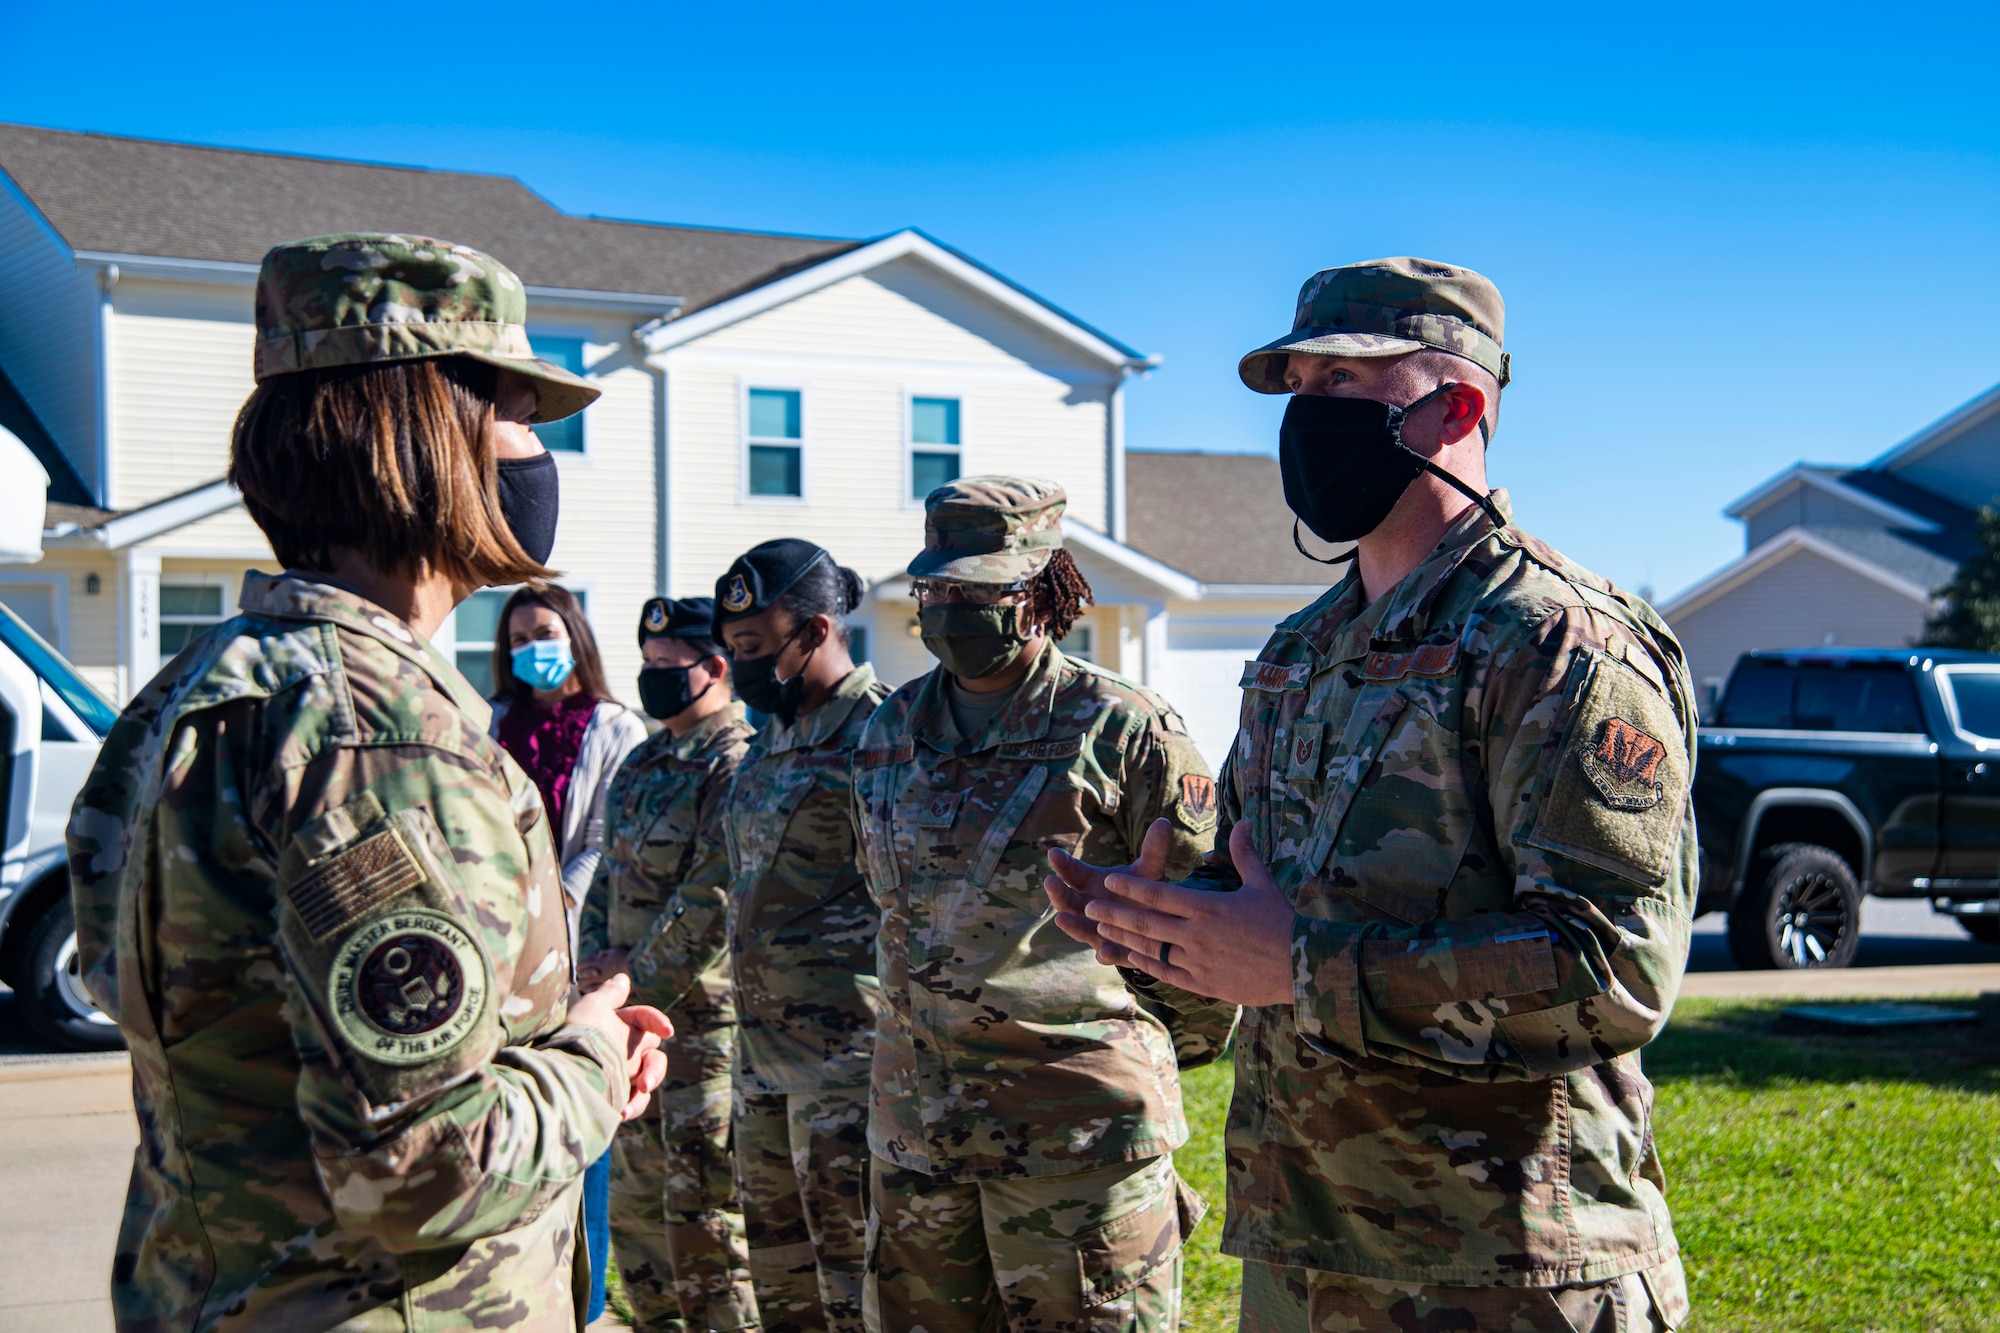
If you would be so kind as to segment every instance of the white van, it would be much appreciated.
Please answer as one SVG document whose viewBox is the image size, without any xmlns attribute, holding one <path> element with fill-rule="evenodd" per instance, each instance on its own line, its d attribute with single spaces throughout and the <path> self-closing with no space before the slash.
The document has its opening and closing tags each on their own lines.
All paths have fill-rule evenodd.
<svg viewBox="0 0 2000 1333">
<path fill-rule="evenodd" d="M 65 832 L 72 806 L 118 710 L 85 682 L 61 655 L 4 605 L 0 605 L 0 794 L 4 794 L 5 820 L 0 847 L 0 979 L 15 992 L 15 1007 L 33 1034 L 50 1045 L 69 1050 L 111 1049 L 123 1045 L 117 1026 L 94 1006 L 81 983 L 66 857 Z"/>
</svg>

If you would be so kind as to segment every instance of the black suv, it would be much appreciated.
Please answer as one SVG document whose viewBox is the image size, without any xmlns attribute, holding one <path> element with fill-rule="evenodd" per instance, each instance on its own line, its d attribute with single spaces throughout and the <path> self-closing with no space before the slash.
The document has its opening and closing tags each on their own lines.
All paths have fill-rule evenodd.
<svg viewBox="0 0 2000 1333">
<path fill-rule="evenodd" d="M 1700 911 L 1727 910 L 1730 952 L 1742 968 L 1840 967 L 1851 961 L 1858 946 L 1862 895 L 1931 899 L 1936 910 L 1954 915 L 1975 939 L 2000 944 L 2000 656 L 1936 649 L 1844 649 L 1830 648 L 1749 652 L 1736 663 L 1712 724 L 1702 727 L 1693 796 L 1702 860 Z"/>
</svg>

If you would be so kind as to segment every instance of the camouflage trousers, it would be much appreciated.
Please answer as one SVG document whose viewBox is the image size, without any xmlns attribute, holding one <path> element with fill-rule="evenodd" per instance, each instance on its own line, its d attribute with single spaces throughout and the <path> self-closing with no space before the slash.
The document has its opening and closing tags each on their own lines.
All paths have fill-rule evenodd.
<svg viewBox="0 0 2000 1333">
<path fill-rule="evenodd" d="M 725 1074 L 700 1082 L 663 1084 L 647 1114 L 621 1126 L 612 1146 L 610 1221 L 614 1251 L 637 1333 L 721 1333 L 758 1328 L 757 1307 L 749 1279 L 747 1244 L 730 1168 L 730 1078 Z"/>
<path fill-rule="evenodd" d="M 770 1095 L 738 1095 L 735 1107 L 736 1178 L 748 1232 L 750 1269 L 765 1333 L 862 1333 L 861 1293 L 867 1214 L 867 1087 Z"/>
<path fill-rule="evenodd" d="M 1206 1207 L 1179 1179 L 1168 1155 L 1070 1174 L 946 1183 L 877 1159 L 872 1165 L 866 1310 L 868 1333 L 999 1333 L 1176 1333 L 1180 1325 L 1182 1243 Z"/>
<path fill-rule="evenodd" d="M 1402 1284 L 1298 1267 L 1282 1267 L 1251 1261 L 1244 1262 L 1239 1333 L 1544 1333 L 1668 1333 L 1684 1320 L 1689 1310 L 1679 1258 L 1650 1270 L 1590 1284 L 1555 1288 L 1459 1287 Z"/>
</svg>

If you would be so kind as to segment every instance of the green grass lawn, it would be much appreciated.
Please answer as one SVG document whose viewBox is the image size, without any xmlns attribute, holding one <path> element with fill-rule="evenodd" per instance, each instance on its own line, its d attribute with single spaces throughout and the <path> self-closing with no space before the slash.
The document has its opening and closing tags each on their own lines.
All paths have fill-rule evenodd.
<svg viewBox="0 0 2000 1333">
<path fill-rule="evenodd" d="M 1795 1033 L 1779 1022 L 1781 1003 L 1682 1000 L 1666 1033 L 1646 1052 L 1646 1069 L 1658 1087 L 1657 1131 L 1696 1313 L 1686 1328 L 1699 1333 L 1926 1333 L 2000 1328 L 2000 995 L 1960 1003 L 1983 1011 L 1978 1026 L 1860 1037 Z M 1176 1156 L 1182 1173 L 1214 1205 L 1188 1250 L 1186 1327 L 1204 1333 L 1234 1329 L 1238 1263 L 1217 1254 L 1223 1184 L 1220 1140 L 1231 1075 L 1225 1066 L 1193 1072 L 1185 1081 L 1193 1140 Z"/>
</svg>

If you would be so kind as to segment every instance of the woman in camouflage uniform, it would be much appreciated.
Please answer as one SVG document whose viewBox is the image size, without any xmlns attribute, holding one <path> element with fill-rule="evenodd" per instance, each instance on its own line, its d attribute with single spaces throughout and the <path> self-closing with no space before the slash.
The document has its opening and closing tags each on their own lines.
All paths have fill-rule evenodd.
<svg viewBox="0 0 2000 1333">
<path fill-rule="evenodd" d="M 731 695 L 726 660 L 712 638 L 710 598 L 650 599 L 642 609 L 638 634 L 644 664 L 639 680 L 641 702 L 664 727 L 634 750 L 610 783 L 606 803 L 606 850 L 582 907 L 579 977 L 588 986 L 623 971 L 632 975 L 634 995 L 669 1012 L 676 1032 L 666 1047 L 671 1064 L 655 1112 L 622 1126 L 612 1148 L 610 1220 L 613 1246 L 637 1333 L 726 1333 L 758 1326 L 743 1227 L 730 1168 L 730 1063 L 735 1043 L 735 1015 L 728 974 L 723 813 L 729 784 L 753 731 Z"/>
<path fill-rule="evenodd" d="M 935 489 L 926 500 L 926 547 L 910 564 L 924 642 L 942 665 L 896 690 L 870 720 L 855 761 L 856 819 L 869 886 L 883 913 L 879 947 L 883 996 L 868 1133 L 873 1159 L 866 1323 L 872 1331 L 1166 1333 L 1179 1328 L 1180 1249 L 1203 1204 L 1175 1175 L 1170 1153 L 1186 1140 L 1173 1032 L 1129 994 L 1122 978 L 1058 929 L 1041 884 L 1052 848 L 1120 863 L 1136 860 L 1142 846 L 1181 874 L 1212 846 L 1214 781 L 1174 710 L 1153 693 L 1058 648 L 1091 592 L 1062 546 L 1063 490 L 1047 481 L 975 476 Z M 1219 1052 L 1236 1014 L 1228 1005 L 1209 1054 Z"/>
<path fill-rule="evenodd" d="M 737 770 L 728 813 L 731 954 L 740 1026 L 735 1064 L 737 1169 L 760 1313 L 768 1333 L 860 1333 L 866 1215 L 866 1107 L 877 999 L 874 947 L 878 916 L 860 880 L 849 813 L 851 758 L 860 730 L 885 692 L 868 666 L 851 663 L 843 621 L 863 596 L 860 579 L 811 542 L 788 539 L 761 544 L 738 559 L 716 584 L 717 636 L 730 648 L 739 692 L 751 707 L 770 715 Z"/>
<path fill-rule="evenodd" d="M 628 987 L 619 979 L 571 1004 L 566 919 L 548 822 L 534 787 L 487 735 L 488 705 L 427 636 L 477 587 L 546 578 L 555 522 L 554 467 L 528 426 L 580 411 L 599 391 L 529 352 L 521 281 L 486 254 L 421 237 L 363 234 L 291 242 L 266 255 L 256 290 L 256 388 L 237 420 L 228 475 L 288 572 L 247 575 L 237 615 L 196 640 L 133 699 L 106 740 L 69 825 L 70 868 L 87 986 L 130 1042 L 140 1139 L 110 1286 L 120 1330 L 508 1329 L 572 1333 L 589 1285 L 578 1228 L 583 1172 L 660 1081 L 659 1012 L 616 1008 Z"/>
</svg>

